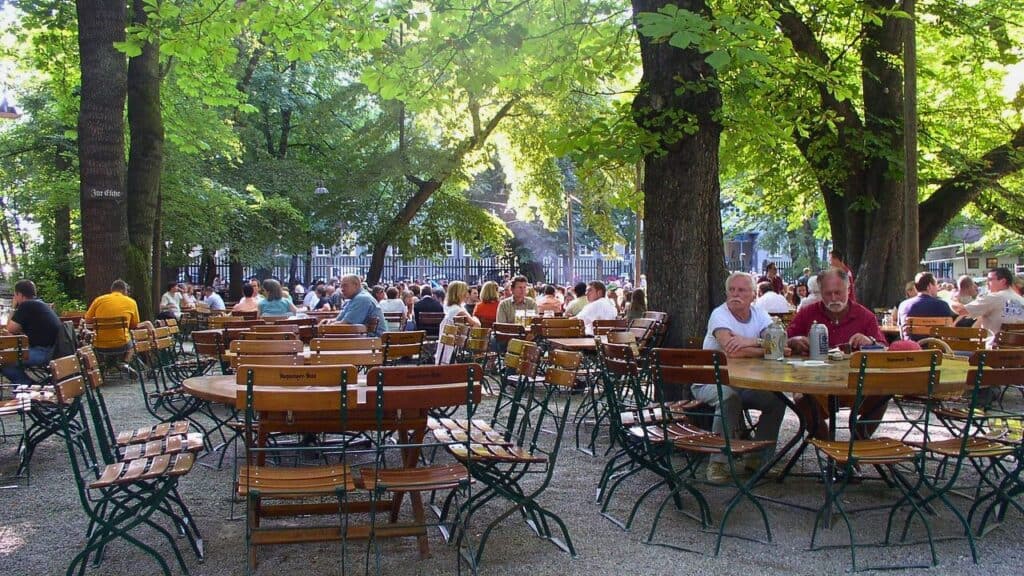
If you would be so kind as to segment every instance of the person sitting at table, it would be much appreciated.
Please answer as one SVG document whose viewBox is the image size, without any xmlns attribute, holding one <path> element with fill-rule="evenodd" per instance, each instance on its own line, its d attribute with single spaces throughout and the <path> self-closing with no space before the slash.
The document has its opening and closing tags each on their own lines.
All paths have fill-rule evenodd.
<svg viewBox="0 0 1024 576">
<path fill-rule="evenodd" d="M 461 281 L 453 281 L 448 284 L 446 291 L 444 309 L 445 315 L 439 327 L 439 333 L 443 334 L 446 326 L 454 323 L 457 317 L 465 318 L 466 323 L 474 327 L 480 326 L 480 321 L 468 313 L 464 306 L 469 297 L 469 290 L 467 284 Z M 447 364 L 451 362 L 453 348 L 439 345 L 435 351 L 435 364 Z"/>
<path fill-rule="evenodd" d="M 594 336 L 593 324 L 595 320 L 615 320 L 618 316 L 618 310 L 614 302 L 606 297 L 606 289 L 604 283 L 600 281 L 593 281 L 588 284 L 586 292 L 587 303 L 576 317 L 584 321 L 585 331 L 588 336 Z"/>
<path fill-rule="evenodd" d="M 318 288 L 324 288 L 325 284 L 322 280 L 317 280 L 309 289 L 303 298 L 303 304 L 307 309 L 312 310 L 317 304 L 320 297 L 326 294 L 326 290 L 317 291 Z"/>
<path fill-rule="evenodd" d="M 157 316 L 158 319 L 178 319 L 180 316 L 180 305 L 181 299 L 179 286 L 177 282 L 172 282 L 167 284 L 167 289 L 161 297 L 159 304 L 160 312 Z"/>
<path fill-rule="evenodd" d="M 806 287 L 806 294 L 802 298 L 798 307 L 798 311 L 810 306 L 821 301 L 821 295 L 819 286 L 817 276 L 812 276 L 808 281 Z"/>
<path fill-rule="evenodd" d="M 3 366 L 2 373 L 12 384 L 29 384 L 32 380 L 22 367 L 42 366 L 47 364 L 52 358 L 57 339 L 62 326 L 60 320 L 51 307 L 37 298 L 36 285 L 30 280 L 24 279 L 17 282 L 14 287 L 13 303 L 16 308 L 5 327 L 8 333 L 14 335 L 25 335 L 28 339 L 28 356 L 26 361 Z"/>
<path fill-rule="evenodd" d="M 224 302 L 220 295 L 215 292 L 213 286 L 208 286 L 204 288 L 205 297 L 202 301 L 208 305 L 211 311 L 225 311 L 226 307 Z"/>
<path fill-rule="evenodd" d="M 645 290 L 641 288 L 636 288 L 631 293 L 630 300 L 627 307 L 625 317 L 630 320 L 644 318 L 647 311 L 647 307 Z"/>
<path fill-rule="evenodd" d="M 346 301 L 345 305 L 334 321 L 346 324 L 361 324 L 367 326 L 367 336 L 380 337 L 387 328 L 387 322 L 376 300 L 371 293 L 363 288 L 361 277 L 354 275 L 347 275 L 341 278 L 340 290 Z M 371 330 L 371 318 L 377 318 L 376 326 Z"/>
<path fill-rule="evenodd" d="M 440 296 L 434 294 L 429 285 L 421 286 L 420 296 L 413 306 L 413 316 L 417 327 L 420 327 L 420 315 L 424 312 L 439 313 L 444 311 L 442 302 L 444 298 L 443 290 L 440 292 Z"/>
<path fill-rule="evenodd" d="M 393 286 L 386 289 L 386 299 L 378 303 L 383 313 L 400 314 L 403 316 L 398 323 L 389 323 L 388 330 L 393 331 L 400 331 L 403 327 L 406 316 L 407 310 L 406 304 L 399 298 L 399 289 Z"/>
<path fill-rule="evenodd" d="M 956 315 L 947 302 L 938 298 L 938 284 L 931 272 L 921 272 L 916 275 L 914 282 L 915 295 L 900 303 L 898 310 L 898 323 L 903 339 L 920 340 L 926 336 L 922 335 L 911 335 L 907 319 L 911 317 L 948 318 L 953 319 Z"/>
<path fill-rule="evenodd" d="M 794 354 L 805 354 L 809 352 L 809 341 L 807 336 L 813 323 L 824 324 L 828 330 L 829 348 L 847 344 L 854 350 L 885 341 L 875 314 L 860 304 L 849 300 L 849 277 L 843 269 L 833 268 L 822 272 L 817 277 L 817 283 L 820 288 L 821 300 L 800 310 L 791 321 L 787 329 L 788 343 Z M 827 401 L 825 397 L 804 395 L 796 400 L 798 412 L 808 428 L 808 433 L 819 439 L 829 439 L 829 428 L 825 420 Z M 860 416 L 869 420 L 878 420 L 884 414 L 888 404 L 889 396 L 866 396 L 862 404 Z M 870 424 L 857 431 L 859 437 L 868 439 L 873 433 L 878 424 Z"/>
<path fill-rule="evenodd" d="M 333 310 L 330 301 L 327 297 L 325 285 L 321 284 L 316 287 L 314 291 L 313 304 L 311 309 L 315 311 L 329 311 Z"/>
<path fill-rule="evenodd" d="M 768 262 L 765 268 L 765 273 L 757 279 L 757 286 L 764 282 L 768 282 L 770 284 L 773 291 L 780 296 L 784 294 L 785 289 L 785 285 L 782 277 L 778 275 L 777 265 L 773 262 Z"/>
<path fill-rule="evenodd" d="M 128 286 L 123 280 L 119 279 L 111 283 L 110 293 L 99 296 L 90 304 L 85 316 L 86 323 L 96 318 L 111 318 L 122 317 L 126 319 L 128 329 L 136 328 L 140 322 L 140 317 L 136 301 L 128 295 Z M 108 351 L 111 355 L 122 352 L 127 354 L 131 340 L 129 331 L 116 330 L 103 330 L 97 333 L 92 343 L 93 347 L 98 351 Z"/>
<path fill-rule="evenodd" d="M 577 282 L 574 286 L 572 291 L 575 297 L 565 306 L 565 317 L 574 317 L 589 303 L 588 299 L 584 297 L 587 290 L 587 284 L 583 282 Z"/>
<path fill-rule="evenodd" d="M 735 271 L 726 279 L 726 302 L 712 310 L 703 345 L 704 349 L 724 352 L 728 358 L 763 357 L 762 338 L 773 320 L 766 311 L 754 305 L 754 284 L 752 275 Z M 722 419 L 726 417 L 731 437 L 741 438 L 744 429 L 742 410 L 747 409 L 759 410 L 761 414 L 754 432 L 754 440 L 776 442 L 785 411 L 785 403 L 773 392 L 723 387 L 722 403 L 720 407 L 717 387 L 713 384 L 695 384 L 691 391 L 694 398 L 716 408 L 718 417 L 714 418 L 713 433 L 722 434 Z M 705 475 L 710 482 L 721 483 L 730 479 L 727 457 L 721 453 L 711 456 Z M 772 457 L 775 448 L 770 448 L 759 456 L 745 458 L 744 467 L 753 473 Z"/>
<path fill-rule="evenodd" d="M 473 314 L 480 322 L 482 326 L 488 327 L 492 326 L 496 319 L 499 302 L 499 295 L 497 282 L 489 281 L 483 284 L 480 293 L 480 301 L 474 308 Z"/>
<path fill-rule="evenodd" d="M 553 315 L 557 313 L 561 313 L 563 307 L 561 302 L 557 299 L 555 286 L 549 284 L 544 287 L 542 295 L 536 301 L 536 307 L 538 315 L 544 315 L 549 312 Z"/>
<path fill-rule="evenodd" d="M 536 304 L 534 300 L 526 295 L 530 284 L 525 276 L 520 275 L 513 278 L 511 284 L 511 296 L 503 300 L 499 304 L 496 319 L 497 323 L 516 323 L 516 311 L 536 311 Z"/>
<path fill-rule="evenodd" d="M 232 312 L 258 312 L 259 308 L 259 301 L 255 296 L 255 289 L 249 284 L 247 283 L 242 285 L 242 291 L 243 297 L 236 303 L 232 309 Z"/>
<path fill-rule="evenodd" d="M 772 284 L 768 282 L 758 282 L 757 289 L 758 296 L 754 304 L 769 314 L 774 313 L 787 313 L 791 310 L 789 303 L 783 295 L 775 291 Z"/>
<path fill-rule="evenodd" d="M 987 274 L 987 281 L 988 293 L 978 297 L 968 304 L 964 305 L 957 303 L 953 305 L 953 309 L 959 313 L 976 319 L 976 324 L 988 331 L 986 346 L 991 349 L 995 342 L 996 337 L 1003 323 L 1008 322 L 1024 322 L 1024 299 L 1013 290 L 1013 274 L 1005 267 L 991 268 Z"/>
<path fill-rule="evenodd" d="M 297 308 L 290 300 L 283 297 L 283 291 L 281 285 L 277 280 L 271 279 L 263 280 L 263 288 L 266 293 L 266 299 L 260 302 L 258 308 L 258 317 L 279 317 L 288 316 L 297 312 Z"/>
</svg>

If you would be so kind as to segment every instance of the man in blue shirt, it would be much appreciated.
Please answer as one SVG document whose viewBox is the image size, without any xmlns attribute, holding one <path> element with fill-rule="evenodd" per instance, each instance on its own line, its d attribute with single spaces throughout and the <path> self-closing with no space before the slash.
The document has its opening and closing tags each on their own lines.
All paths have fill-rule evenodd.
<svg viewBox="0 0 1024 576">
<path fill-rule="evenodd" d="M 361 278 L 355 275 L 346 275 L 341 280 L 341 294 L 348 300 L 335 320 L 347 324 L 362 324 L 368 326 L 367 336 L 380 336 L 386 329 L 387 324 L 383 312 L 379 307 L 375 298 L 367 291 L 363 289 Z M 377 317 L 377 325 L 370 330 L 371 319 Z"/>
<path fill-rule="evenodd" d="M 938 289 L 937 282 L 932 274 L 928 272 L 922 272 L 916 275 L 914 283 L 917 295 L 902 302 L 898 309 L 898 321 L 903 339 L 920 340 L 924 335 L 911 335 L 907 317 L 920 317 L 955 318 L 956 316 L 947 302 L 937 297 Z"/>
</svg>

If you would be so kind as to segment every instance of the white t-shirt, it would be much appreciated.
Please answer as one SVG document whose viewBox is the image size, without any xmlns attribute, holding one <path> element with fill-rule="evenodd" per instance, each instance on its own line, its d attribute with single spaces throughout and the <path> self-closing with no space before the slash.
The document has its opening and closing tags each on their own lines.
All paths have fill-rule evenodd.
<svg viewBox="0 0 1024 576">
<path fill-rule="evenodd" d="M 767 292 L 755 301 L 755 305 L 760 308 L 769 313 L 787 313 L 791 310 L 789 304 L 785 297 L 775 292 Z"/>
<path fill-rule="evenodd" d="M 180 316 L 180 306 L 181 298 L 180 293 L 173 293 L 168 291 L 163 294 L 160 301 L 160 309 L 171 313 L 176 317 Z"/>
<path fill-rule="evenodd" d="M 612 320 L 618 318 L 618 311 L 614 303 L 607 298 L 600 298 L 592 302 L 589 302 L 579 313 L 576 317 L 584 321 L 585 325 L 585 331 L 587 335 L 593 335 L 593 322 L 596 320 Z"/>
<path fill-rule="evenodd" d="M 986 294 L 965 305 L 969 314 L 980 321 L 980 326 L 989 332 L 989 336 L 986 341 L 987 346 L 991 348 L 994 344 L 996 336 L 1004 322 L 1024 322 L 1024 299 L 1012 289 L 1008 289 Z"/>
<path fill-rule="evenodd" d="M 715 330 L 723 328 L 730 330 L 734 335 L 750 338 L 758 338 L 763 330 L 772 324 L 773 320 L 769 314 L 757 306 L 751 306 L 751 316 L 747 322 L 742 322 L 736 318 L 728 308 L 726 304 L 722 304 L 714 309 L 709 318 L 707 331 L 703 346 L 704 349 L 722 351 L 719 343 L 714 334 Z"/>
</svg>

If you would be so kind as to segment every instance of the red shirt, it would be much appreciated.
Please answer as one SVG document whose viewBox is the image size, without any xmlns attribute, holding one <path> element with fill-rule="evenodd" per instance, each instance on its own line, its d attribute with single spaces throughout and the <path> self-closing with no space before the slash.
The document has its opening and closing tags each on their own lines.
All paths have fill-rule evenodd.
<svg viewBox="0 0 1024 576">
<path fill-rule="evenodd" d="M 789 337 L 802 336 L 808 336 L 811 325 L 815 322 L 825 325 L 828 329 L 829 341 L 829 346 L 834 347 L 847 343 L 853 335 L 859 333 L 885 343 L 886 340 L 879 327 L 876 316 L 870 310 L 855 302 L 850 302 L 846 313 L 837 323 L 828 314 L 824 303 L 819 301 L 802 309 L 797 313 L 788 326 L 787 333 Z"/>
<path fill-rule="evenodd" d="M 484 326 L 489 326 L 495 322 L 499 301 L 494 301 L 492 302 L 479 302 L 474 308 L 474 316 L 478 318 Z"/>
</svg>

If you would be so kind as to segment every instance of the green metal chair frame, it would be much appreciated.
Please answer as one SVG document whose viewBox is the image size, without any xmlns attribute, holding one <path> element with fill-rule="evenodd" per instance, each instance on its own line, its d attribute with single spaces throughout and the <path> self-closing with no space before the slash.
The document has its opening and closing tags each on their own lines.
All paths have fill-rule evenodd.
<svg viewBox="0 0 1024 576">
<path fill-rule="evenodd" d="M 672 498 L 678 510 L 683 510 L 682 494 L 675 489 L 681 487 L 693 496 L 698 506 L 698 515 L 690 515 L 705 529 L 710 522 L 710 512 L 704 496 L 691 484 L 694 470 L 701 459 L 685 458 L 681 466 L 675 466 L 672 459 L 674 448 L 671 439 L 700 432 L 673 418 L 666 404 L 662 402 L 652 404 L 643 382 L 643 376 L 631 345 L 610 343 L 602 345 L 602 376 L 613 444 L 621 447 L 607 462 L 599 481 L 597 499 L 602 502 L 601 515 L 625 530 L 630 529 L 637 512 L 645 499 L 665 485 L 675 494 Z M 628 479 L 644 471 L 653 473 L 659 480 L 644 491 L 634 504 L 625 523 L 607 511 L 618 488 Z"/>
<path fill-rule="evenodd" d="M 1024 350 L 989 350 L 976 352 L 969 361 L 973 367 L 967 374 L 967 384 L 971 389 L 967 410 L 957 434 L 948 440 L 932 441 L 927 434 L 919 445 L 926 454 L 939 458 L 943 475 L 925 475 L 925 482 L 931 493 L 920 502 L 925 507 L 937 498 L 955 515 L 963 528 L 974 562 L 979 561 L 971 526 L 976 513 L 984 509 L 977 531 L 978 537 L 985 533 L 989 518 L 995 513 L 1001 521 L 1010 506 L 1023 514 L 1024 508 L 1010 493 L 1020 492 L 1020 460 L 1023 453 L 1020 442 L 978 434 L 978 430 L 991 429 L 988 422 L 994 418 L 1024 420 L 1023 414 L 1000 411 L 985 411 L 980 396 L 984 388 L 1016 386 L 1024 380 Z M 978 481 L 974 489 L 973 503 L 966 518 L 946 497 L 954 491 L 966 465 L 970 465 L 978 475 Z M 906 537 L 907 525 L 902 536 Z"/>
<path fill-rule="evenodd" d="M 196 454 L 204 447 L 202 434 L 189 432 L 189 423 L 185 421 L 174 422 L 116 433 L 113 427 L 102 390 L 104 378 L 98 361 L 91 347 L 82 347 L 74 355 L 55 360 L 51 364 L 54 374 L 62 379 L 71 376 L 82 376 L 85 387 L 85 402 L 91 422 L 89 428 L 93 434 L 99 457 L 105 465 L 160 456 L 176 457 L 184 453 Z M 201 561 L 204 557 L 203 538 L 193 517 L 175 485 L 167 495 L 169 504 L 160 508 L 174 523 L 180 534 L 186 536 L 195 554 Z"/>
<path fill-rule="evenodd" d="M 449 491 L 445 501 L 445 513 L 438 514 L 438 526 L 444 535 L 466 532 L 465 523 L 469 517 L 462 514 L 463 506 L 455 504 L 462 498 L 471 498 L 472 477 L 465 465 L 457 463 L 409 468 L 408 451 L 419 451 L 426 447 L 460 447 L 467 452 L 471 446 L 469 437 L 428 443 L 398 436 L 397 440 L 389 442 L 390 432 L 385 422 L 389 414 L 398 411 L 419 411 L 445 405 L 464 404 L 468 420 L 473 419 L 480 397 L 478 386 L 482 380 L 482 370 L 476 362 L 435 366 L 409 366 L 373 367 L 367 375 L 367 383 L 373 386 L 376 427 L 373 440 L 376 452 L 373 466 L 359 468 L 363 485 L 370 493 L 370 540 L 375 553 L 376 570 L 379 575 L 382 550 L 379 534 L 396 523 L 404 495 L 408 493 L 413 503 L 415 527 L 428 526 L 424 513 L 421 492 Z M 376 516 L 388 494 L 392 495 L 390 506 L 390 525 L 378 529 Z M 403 463 L 396 467 L 388 467 L 388 454 L 399 450 Z M 426 551 L 426 537 L 418 534 L 421 555 Z M 449 517 L 448 510 L 455 510 L 455 517 Z M 389 387 L 402 387 L 398 390 L 388 391 Z M 445 385 L 444 389 L 435 389 L 439 385 Z"/>
<path fill-rule="evenodd" d="M 810 546 L 815 551 L 819 528 L 830 521 L 833 509 L 837 510 L 845 525 L 850 539 L 851 565 L 852 571 L 913 567 L 909 566 L 881 566 L 858 568 L 856 559 L 857 541 L 849 513 L 843 503 L 843 496 L 860 464 L 887 470 L 893 480 L 887 484 L 898 489 L 900 497 L 890 506 L 883 545 L 889 545 L 895 516 L 904 507 L 910 507 L 903 531 L 904 541 L 912 518 L 917 517 L 925 528 L 933 567 L 937 562 L 931 526 L 923 508 L 921 492 L 926 477 L 924 451 L 900 440 L 885 438 L 859 440 L 855 432 L 860 424 L 884 423 L 893 420 L 868 420 L 858 416 L 865 397 L 873 395 L 872 388 L 881 385 L 901 388 L 900 393 L 929 399 L 934 397 L 933 391 L 939 379 L 940 352 L 934 350 L 915 352 L 857 352 L 850 358 L 850 384 L 855 390 L 854 404 L 850 412 L 850 437 L 846 440 L 809 440 L 815 449 L 824 479 L 825 500 L 815 517 Z M 922 413 L 920 421 L 911 423 L 927 431 L 932 411 L 930 405 Z M 897 467 L 902 464 L 911 467 L 914 477 L 913 482 Z M 837 467 L 841 467 L 838 484 L 836 480 Z"/>
<path fill-rule="evenodd" d="M 473 551 L 462 551 L 473 570 L 479 566 L 487 541 L 495 528 L 510 516 L 519 512 L 533 532 L 574 556 L 576 552 L 567 527 L 562 519 L 537 501 L 550 484 L 556 465 L 566 423 L 568 419 L 570 402 L 565 401 L 562 408 L 552 408 L 551 404 L 561 390 L 573 384 L 580 361 L 578 353 L 565 353 L 576 358 L 569 363 L 577 368 L 568 369 L 548 365 L 542 387 L 535 388 L 527 383 L 536 380 L 540 365 L 539 350 L 534 346 L 527 351 L 518 369 L 520 383 L 509 414 L 509 425 L 502 440 L 474 442 L 467 451 L 449 447 L 456 459 L 465 464 L 473 478 L 483 485 L 483 489 L 476 491 L 463 505 L 462 514 L 468 522 L 478 510 L 495 498 L 506 500 L 511 504 L 484 528 Z M 463 529 L 453 538 L 461 546 L 469 536 Z M 540 482 L 524 486 L 523 480 L 533 475 L 540 475 Z M 555 524 L 561 532 L 561 539 L 554 534 L 551 524 Z M 549 417 L 555 426 L 544 429 Z M 554 438 L 549 446 L 544 443 L 551 434 Z"/>
<path fill-rule="evenodd" d="M 191 469 L 194 459 L 192 454 L 165 455 L 107 464 L 97 459 L 92 436 L 82 405 L 86 386 L 79 373 L 55 385 L 55 394 L 66 446 L 81 505 L 91 523 L 86 546 L 74 557 L 67 570 L 68 576 L 77 572 L 81 576 L 91 556 L 95 566 L 101 561 L 105 546 L 117 539 L 124 540 L 154 559 L 166 576 L 171 574 L 167 561 L 153 548 L 130 533 L 137 527 L 143 525 L 154 529 L 167 540 L 182 571 L 188 571 L 176 541 L 170 532 L 151 518 L 157 512 L 174 516 L 167 502 L 180 477 Z"/>
<path fill-rule="evenodd" d="M 270 442 L 260 446 L 257 431 L 260 413 L 268 411 L 296 414 L 337 410 L 341 430 L 348 428 L 350 394 L 349 381 L 355 379 L 356 371 L 353 366 L 335 365 L 275 367 L 275 375 L 287 374 L 295 377 L 263 379 L 266 371 L 260 371 L 255 367 L 240 367 L 239 377 L 245 379 L 245 391 L 240 393 L 235 406 L 244 413 L 244 431 L 247 464 L 239 473 L 237 484 L 239 495 L 246 500 L 246 573 L 250 575 L 256 566 L 256 545 L 273 543 L 273 537 L 281 528 L 263 526 L 256 510 L 262 510 L 266 499 L 322 498 L 331 497 L 337 501 L 337 507 L 315 505 L 310 509 L 302 508 L 304 504 L 296 503 L 281 506 L 282 510 L 289 508 L 298 513 L 328 515 L 336 512 L 338 519 L 338 537 L 341 542 L 341 567 L 344 574 L 347 562 L 347 541 L 349 529 L 348 495 L 356 489 L 352 468 L 344 461 L 349 454 L 347 443 L 338 445 L 330 450 L 340 457 L 341 464 L 301 468 L 301 475 L 284 475 L 276 471 L 284 469 L 264 465 L 261 461 L 268 456 L 284 453 L 321 452 L 322 446 L 278 446 Z M 323 527 L 292 528 L 314 535 Z M 312 537 L 289 540 L 293 542 L 309 541 Z M 287 515 L 276 511 L 274 517 Z"/>
</svg>

